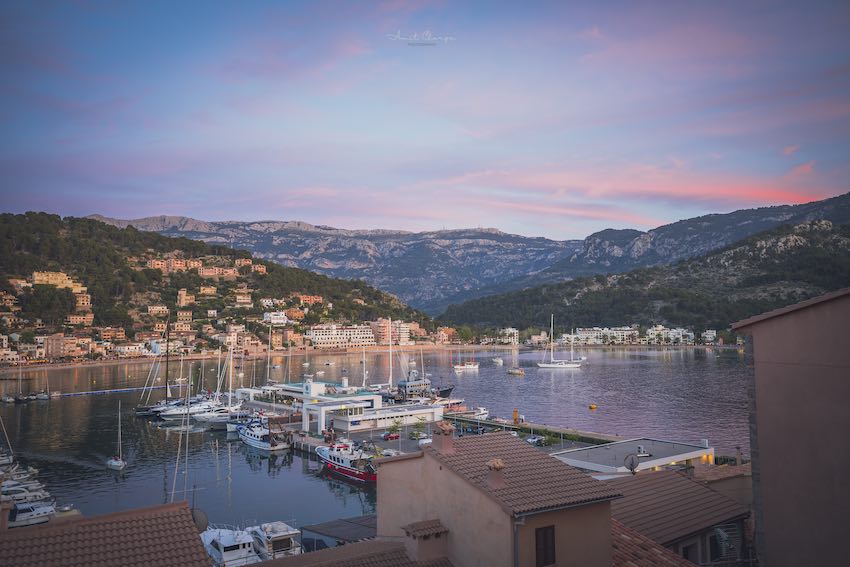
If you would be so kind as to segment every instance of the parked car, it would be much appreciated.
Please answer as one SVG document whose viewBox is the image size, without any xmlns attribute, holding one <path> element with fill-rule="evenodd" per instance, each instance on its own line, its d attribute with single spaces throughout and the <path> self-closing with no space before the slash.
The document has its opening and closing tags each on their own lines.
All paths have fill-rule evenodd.
<svg viewBox="0 0 850 567">
<path fill-rule="evenodd" d="M 432 444 L 433 440 L 432 438 L 427 438 L 423 439 L 418 440 L 418 446 L 422 447 L 423 446 L 427 445 Z"/>
<path fill-rule="evenodd" d="M 423 432 L 419 432 L 411 431 L 409 437 L 411 440 L 415 440 L 428 439 L 428 435 Z"/>
<path fill-rule="evenodd" d="M 539 446 L 543 444 L 544 440 L 543 438 L 535 435 L 531 435 L 525 438 L 525 440 L 529 443 L 536 446 Z"/>
<path fill-rule="evenodd" d="M 398 433 L 394 433 L 387 431 L 380 435 L 382 439 L 386 441 L 392 440 L 396 440 L 400 438 L 400 434 Z"/>
</svg>

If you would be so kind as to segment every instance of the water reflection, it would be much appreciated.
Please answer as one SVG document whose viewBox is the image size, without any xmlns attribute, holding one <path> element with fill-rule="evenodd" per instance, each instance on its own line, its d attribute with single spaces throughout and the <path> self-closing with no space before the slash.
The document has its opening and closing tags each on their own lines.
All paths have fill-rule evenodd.
<svg viewBox="0 0 850 567">
<path fill-rule="evenodd" d="M 165 502 L 171 495 L 178 444 L 188 436 L 188 473 L 184 472 L 183 453 L 176 484 L 178 497 L 194 498 L 214 522 L 267 521 L 292 517 L 300 524 L 374 512 L 374 493 L 318 473 L 318 464 L 311 456 L 295 454 L 264 455 L 221 433 L 161 425 L 133 416 L 132 408 L 139 402 L 141 391 L 125 391 L 120 393 L 76 396 L 0 407 L 13 446 L 27 463 L 42 469 L 41 479 L 60 502 L 73 502 L 87 515 Z M 537 369 L 541 351 L 501 351 L 505 364 L 502 368 L 489 360 L 498 354 L 483 349 L 474 355 L 481 365 L 478 372 L 455 373 L 450 366 L 459 355 L 448 350 L 407 357 L 436 384 L 455 384 L 454 396 L 465 398 L 468 405 L 489 407 L 491 414 L 509 418 L 515 409 L 530 421 L 623 435 L 694 441 L 706 438 L 722 453 L 733 454 L 736 444 L 748 448 L 746 367 L 741 353 L 719 349 L 576 349 L 589 359 L 581 369 Z M 269 378 L 278 382 L 300 381 L 302 372 L 324 371 L 320 380 L 358 385 L 364 382 L 360 353 L 342 356 L 310 353 L 308 367 L 304 367 L 305 356 L 273 357 L 267 369 L 265 359 L 243 361 L 235 386 L 262 385 Z M 142 386 L 149 375 L 149 363 L 32 370 L 21 382 L 21 390 L 59 389 L 66 393 Z M 219 367 L 216 360 L 185 362 L 182 375 L 191 376 L 194 387 L 214 388 Z M 129 465 L 121 475 L 105 469 L 104 462 L 114 451 L 117 434 L 116 412 L 119 398 L 122 403 L 123 451 Z M 386 383 L 390 376 L 389 352 L 368 353 L 366 383 Z M 17 375 L 0 382 L 0 391 L 18 393 Z M 395 383 L 408 371 L 398 356 L 392 362 Z M 526 376 L 510 376 L 505 371 L 512 366 L 524 367 Z M 162 399 L 167 393 L 161 388 L 151 394 L 151 401 Z M 170 377 L 179 376 L 180 368 L 171 361 Z M 164 385 L 164 363 L 159 369 L 160 385 Z"/>
</svg>

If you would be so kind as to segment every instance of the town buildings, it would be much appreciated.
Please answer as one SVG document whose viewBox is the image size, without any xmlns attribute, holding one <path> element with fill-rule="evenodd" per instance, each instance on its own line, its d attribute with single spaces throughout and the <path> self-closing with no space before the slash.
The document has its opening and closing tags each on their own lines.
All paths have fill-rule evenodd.
<svg viewBox="0 0 850 567">
<path fill-rule="evenodd" d="M 195 295 L 188 293 L 187 288 L 182 288 L 178 291 L 176 303 L 178 308 L 193 305 L 195 302 Z"/>
<path fill-rule="evenodd" d="M 398 345 L 409 345 L 414 343 L 410 339 L 410 327 L 409 323 L 398 320 L 391 320 L 387 318 L 380 318 L 376 321 L 370 322 L 370 326 L 373 334 L 375 343 L 381 345 L 387 345 L 391 344 Z"/>
<path fill-rule="evenodd" d="M 847 449 L 850 417 L 846 402 L 850 397 L 850 347 L 845 329 L 850 318 L 850 287 L 735 323 L 733 329 L 748 336 L 746 347 L 753 368 L 750 387 L 750 441 L 756 533 L 755 540 L 759 564 L 774 567 L 807 565 L 836 566 L 848 564 L 844 546 L 850 490 L 847 473 L 850 468 L 850 453 Z"/>
<path fill-rule="evenodd" d="M 305 336 L 312 344 L 315 348 L 340 348 L 370 346 L 374 346 L 376 343 L 371 326 L 367 325 L 344 325 L 327 324 L 313 326 L 306 332 Z"/>
<path fill-rule="evenodd" d="M 513 345 L 519 345 L 519 330 L 515 328 L 509 327 L 500 330 L 500 342 L 504 344 Z"/>
</svg>

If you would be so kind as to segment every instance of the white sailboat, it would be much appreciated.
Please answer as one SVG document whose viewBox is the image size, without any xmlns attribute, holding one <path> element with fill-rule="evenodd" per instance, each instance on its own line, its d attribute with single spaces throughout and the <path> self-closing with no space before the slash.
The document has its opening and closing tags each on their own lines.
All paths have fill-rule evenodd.
<svg viewBox="0 0 850 567">
<path fill-rule="evenodd" d="M 570 349 L 570 359 L 556 359 L 554 356 L 554 315 L 552 315 L 550 327 L 550 344 L 549 361 L 538 362 L 537 365 L 541 368 L 580 368 L 582 363 L 582 359 L 576 359 L 574 356 L 572 335 L 571 334 Z"/>
<path fill-rule="evenodd" d="M 121 403 L 119 399 L 118 412 L 118 454 L 107 461 L 106 465 L 108 469 L 117 470 L 123 470 L 127 464 L 123 458 L 122 451 L 121 422 Z"/>
</svg>

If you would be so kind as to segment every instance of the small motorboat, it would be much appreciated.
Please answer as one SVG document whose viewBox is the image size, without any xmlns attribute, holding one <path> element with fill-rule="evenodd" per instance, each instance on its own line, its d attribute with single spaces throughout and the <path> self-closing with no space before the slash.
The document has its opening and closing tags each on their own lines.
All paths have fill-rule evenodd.
<svg viewBox="0 0 850 567">
<path fill-rule="evenodd" d="M 302 550 L 298 538 L 300 534 L 299 530 L 281 521 L 274 521 L 245 529 L 254 539 L 254 549 L 263 561 L 300 554 Z"/>
<path fill-rule="evenodd" d="M 21 527 L 45 523 L 52 519 L 55 515 L 55 510 L 53 506 L 39 503 L 30 502 L 28 503 L 17 503 L 9 512 L 9 520 L 8 525 L 10 528 Z"/>
<path fill-rule="evenodd" d="M 518 367 L 513 367 L 507 370 L 507 374 L 512 375 L 520 376 L 524 376 L 526 371 L 522 368 Z"/>
<path fill-rule="evenodd" d="M 499 357 L 495 357 L 491 359 L 493 363 L 497 366 L 503 366 L 504 362 L 505 361 L 501 358 Z"/>
<path fill-rule="evenodd" d="M 255 564 L 262 561 L 254 547 L 254 537 L 246 531 L 230 526 L 211 526 L 199 535 L 207 552 L 216 567 L 234 567 Z"/>
<path fill-rule="evenodd" d="M 3 403 L 15 403 L 15 397 L 8 395 L 3 395 L 0 399 Z"/>
</svg>

